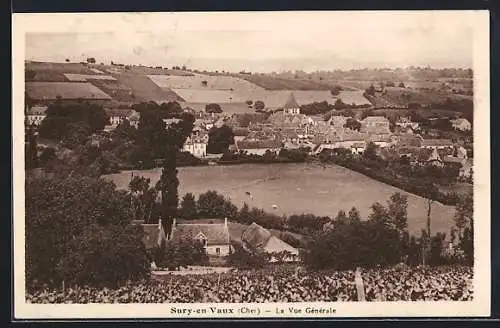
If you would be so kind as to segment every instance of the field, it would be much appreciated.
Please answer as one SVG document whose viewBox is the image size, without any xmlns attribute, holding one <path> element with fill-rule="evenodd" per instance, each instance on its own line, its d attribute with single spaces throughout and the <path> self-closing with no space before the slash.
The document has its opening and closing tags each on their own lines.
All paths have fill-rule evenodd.
<svg viewBox="0 0 500 328">
<path fill-rule="evenodd" d="M 89 83 L 65 82 L 26 82 L 26 90 L 29 96 L 33 99 L 56 99 L 59 95 L 64 99 L 76 99 L 80 98 L 85 99 L 111 99 L 111 97 L 98 88 Z"/>
<path fill-rule="evenodd" d="M 297 79 L 287 79 L 269 76 L 267 75 L 241 75 L 241 79 L 242 78 L 259 86 L 265 89 L 270 90 L 331 90 L 331 86 L 327 84 L 316 82 L 311 80 Z"/>
<path fill-rule="evenodd" d="M 368 99 L 363 96 L 363 91 L 341 91 L 339 95 L 339 97 L 342 101 L 344 103 L 349 105 L 354 104 L 359 106 L 362 105 L 371 105 L 371 103 Z"/>
<path fill-rule="evenodd" d="M 394 192 L 400 192 L 408 196 L 408 223 L 410 232 L 419 236 L 421 229 L 425 228 L 427 206 L 425 199 L 400 190 L 339 166 L 331 166 L 324 168 L 320 166 L 309 164 L 296 164 L 250 165 L 224 166 L 190 167 L 179 168 L 179 196 L 191 191 L 195 196 L 210 189 L 216 191 L 231 199 L 234 204 L 241 207 L 245 201 L 251 206 L 262 208 L 267 211 L 279 214 L 288 214 L 313 213 L 317 215 L 324 215 L 335 216 L 339 210 L 347 211 L 353 206 L 357 207 L 363 217 L 367 217 L 370 212 L 371 205 L 376 202 L 385 203 Z M 434 202 L 432 209 L 432 222 L 431 226 L 433 233 L 440 231 L 448 234 L 453 222 L 454 208 Z M 130 171 L 106 176 L 105 178 L 115 182 L 119 189 L 127 189 L 131 175 Z M 133 175 L 141 175 L 151 179 L 155 184 L 161 173 L 161 168 L 147 171 L 135 171 Z M 245 193 L 250 192 L 252 198 Z M 277 205 L 277 209 L 273 209 L 273 205 Z"/>
</svg>

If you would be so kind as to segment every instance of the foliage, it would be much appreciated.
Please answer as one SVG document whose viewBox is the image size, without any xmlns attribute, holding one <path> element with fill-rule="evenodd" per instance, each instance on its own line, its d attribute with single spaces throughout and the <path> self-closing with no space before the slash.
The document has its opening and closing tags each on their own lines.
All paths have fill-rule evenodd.
<svg viewBox="0 0 500 328">
<path fill-rule="evenodd" d="M 254 102 L 254 106 L 255 110 L 263 110 L 265 109 L 265 105 L 263 101 L 259 100 L 258 100 Z"/>
<path fill-rule="evenodd" d="M 88 135 L 95 132 L 100 131 L 109 123 L 109 119 L 101 106 L 85 102 L 81 102 L 73 104 L 64 104 L 60 102 L 56 102 L 48 107 L 45 118 L 41 123 L 39 132 L 41 137 L 53 140 L 61 140 L 68 134 L 66 133 L 75 127 L 75 126 L 88 128 Z"/>
<path fill-rule="evenodd" d="M 350 117 L 349 117 L 344 125 L 345 128 L 350 128 L 348 129 L 359 131 L 361 127 L 361 123 L 355 119 Z"/>
<path fill-rule="evenodd" d="M 26 182 L 26 277 L 28 284 L 37 283 L 59 284 L 63 280 L 70 281 L 74 278 L 68 275 L 76 260 L 82 265 L 95 267 L 95 276 L 102 280 L 93 282 L 106 284 L 113 282 L 105 280 L 110 276 L 105 272 L 111 268 L 100 261 L 104 258 L 112 258 L 115 264 L 123 269 L 121 274 L 125 276 L 141 275 L 144 258 L 138 255 L 140 250 L 133 233 L 125 228 L 129 224 L 132 217 L 126 192 L 117 191 L 113 183 L 94 178 L 86 177 L 74 173 L 66 176 L 57 175 L 49 179 L 45 178 L 30 180 Z M 89 248 L 78 255 L 73 252 L 80 253 L 80 247 L 89 242 L 90 235 L 86 233 L 90 228 L 105 235 L 115 235 L 120 237 L 116 246 L 99 248 L 100 255 L 89 257 L 92 253 Z M 122 252 L 137 255 L 132 258 Z M 86 276 L 80 279 L 91 279 Z"/>
<path fill-rule="evenodd" d="M 29 127 L 25 130 L 25 169 L 27 170 L 35 168 L 38 166 L 38 160 L 37 141 L 37 137 L 33 128 Z"/>
<path fill-rule="evenodd" d="M 155 263 L 161 267 L 166 267 L 170 270 L 175 270 L 181 267 L 186 267 L 189 265 L 205 263 L 208 259 L 208 258 L 202 244 L 198 241 L 191 238 L 175 238 L 166 242 L 156 253 Z"/>
<path fill-rule="evenodd" d="M 220 154 L 226 152 L 230 145 L 234 143 L 234 134 L 231 128 L 225 125 L 224 125 L 219 128 L 214 126 L 209 132 L 209 138 L 207 146 L 207 153 Z"/>
<path fill-rule="evenodd" d="M 356 209 L 351 209 L 349 217 L 341 210 L 334 221 L 335 228 L 316 234 L 302 255 L 305 265 L 314 269 L 324 269 L 328 268 L 339 269 L 353 269 L 358 266 L 389 265 L 398 263 L 402 257 L 404 248 L 404 241 L 391 223 L 395 219 L 391 217 L 391 209 L 386 209 L 381 204 L 375 203 L 372 207 L 372 212 L 367 221 L 360 221 Z M 399 196 L 393 196 L 392 202 Z"/>
<path fill-rule="evenodd" d="M 336 96 L 340 94 L 340 91 L 342 91 L 342 87 L 338 85 L 335 85 L 330 91 L 333 96 Z"/>
<path fill-rule="evenodd" d="M 211 103 L 206 105 L 205 110 L 208 113 L 222 113 L 222 109 L 220 105 L 215 103 Z"/>
<path fill-rule="evenodd" d="M 308 104 L 300 106 L 300 110 L 302 114 L 309 115 L 313 115 L 324 114 L 334 109 L 334 106 L 330 105 L 327 101 L 323 101 L 321 102 L 315 102 Z"/>
<path fill-rule="evenodd" d="M 236 217 L 237 213 L 237 207 L 227 200 L 221 195 L 220 195 L 215 191 L 210 190 L 206 192 L 199 195 L 197 203 L 198 213 L 200 217 L 209 218 L 231 218 Z"/>
<path fill-rule="evenodd" d="M 339 110 L 341 110 L 347 108 L 347 106 L 340 98 L 338 99 L 337 99 L 334 105 L 334 109 Z"/>
<path fill-rule="evenodd" d="M 180 217 L 186 219 L 197 219 L 198 216 L 196 202 L 195 196 L 191 193 L 186 193 L 183 198 L 180 205 L 179 216 Z"/>
<path fill-rule="evenodd" d="M 235 247 L 235 251 L 228 256 L 228 260 L 229 264 L 236 267 L 240 269 L 256 269 L 264 267 L 269 257 L 264 253 L 251 253 L 246 251 L 240 247 Z"/>
<path fill-rule="evenodd" d="M 467 194 L 459 197 L 455 209 L 455 214 L 454 218 L 456 227 L 458 231 L 459 246 L 464 253 L 466 258 L 469 263 L 473 263 L 474 257 L 474 228 L 473 205 L 473 198 L 472 194 Z"/>
<path fill-rule="evenodd" d="M 376 91 L 374 85 L 372 84 L 365 90 L 366 94 L 367 94 L 371 96 L 374 96 Z"/>
<path fill-rule="evenodd" d="M 130 280 L 138 280 L 145 277 L 148 271 L 148 263 L 145 257 L 145 252 L 140 235 L 133 226 L 114 226 L 104 227 L 94 224 L 84 229 L 77 238 L 70 240 L 57 265 L 56 270 L 59 274 L 69 284 L 117 287 Z"/>
</svg>

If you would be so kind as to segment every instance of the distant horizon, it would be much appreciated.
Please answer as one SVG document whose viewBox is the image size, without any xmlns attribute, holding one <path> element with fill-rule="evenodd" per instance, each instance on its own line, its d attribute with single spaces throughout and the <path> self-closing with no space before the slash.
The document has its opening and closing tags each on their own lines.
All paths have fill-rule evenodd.
<svg viewBox="0 0 500 328">
<path fill-rule="evenodd" d="M 269 71 L 267 72 L 246 70 L 245 73 L 260 74 L 270 74 L 274 73 L 278 74 L 290 72 L 292 73 L 303 72 L 307 74 L 323 72 L 329 73 L 330 72 L 343 72 L 369 70 L 388 70 L 393 71 L 397 70 L 418 69 L 445 70 L 445 69 L 468 70 L 473 70 L 473 67 L 461 66 L 447 66 L 439 67 L 428 65 L 422 65 L 418 66 L 414 65 L 404 66 L 405 67 L 398 66 L 388 67 L 390 66 L 368 67 L 362 67 L 338 69 L 326 69 L 309 71 L 298 69 L 285 69 L 278 71 Z M 83 63 L 87 64 L 85 57 L 84 59 L 77 61 L 71 61 L 67 62 L 64 60 L 51 60 L 25 59 L 25 62 L 43 63 L 66 64 L 79 64 Z M 190 67 L 186 65 L 186 70 L 190 70 L 193 74 L 195 69 L 198 73 L 196 74 L 203 74 L 203 70 L 209 73 L 215 73 L 215 71 L 221 73 L 238 74 L 245 70 L 234 71 L 229 71 L 218 69 L 212 70 L 196 67 Z M 174 65 L 170 66 L 158 65 L 148 65 L 140 63 L 118 63 L 117 61 L 116 66 L 120 65 L 140 67 L 151 67 L 155 68 L 160 66 L 164 69 L 171 70 L 173 66 L 177 66 L 181 67 L 184 65 Z M 104 62 L 104 66 L 112 66 L 110 62 Z M 95 66 L 99 66 L 102 64 L 96 59 Z M 92 56 L 87 57 L 91 58 Z"/>
</svg>

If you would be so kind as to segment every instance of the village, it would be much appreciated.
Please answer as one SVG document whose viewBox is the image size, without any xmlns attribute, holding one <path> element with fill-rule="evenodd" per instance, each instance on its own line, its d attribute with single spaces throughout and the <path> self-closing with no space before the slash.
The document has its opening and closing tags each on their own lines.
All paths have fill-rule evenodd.
<svg viewBox="0 0 500 328">
<path fill-rule="evenodd" d="M 189 65 L 162 58 L 154 64 L 101 52 L 72 55 L 69 50 L 54 62 L 37 56 L 47 42 L 56 42 L 59 36 L 34 36 L 24 63 L 24 118 L 26 233 L 26 302 L 31 303 L 225 303 L 471 300 L 474 257 L 473 211 L 474 161 L 474 98 L 473 73 L 471 68 L 433 68 L 427 65 L 382 65 L 378 68 L 330 68 L 330 64 L 317 68 L 280 64 L 262 72 L 243 68 L 254 63 L 248 58 L 230 71 L 221 60 L 220 66 Z"/>
</svg>

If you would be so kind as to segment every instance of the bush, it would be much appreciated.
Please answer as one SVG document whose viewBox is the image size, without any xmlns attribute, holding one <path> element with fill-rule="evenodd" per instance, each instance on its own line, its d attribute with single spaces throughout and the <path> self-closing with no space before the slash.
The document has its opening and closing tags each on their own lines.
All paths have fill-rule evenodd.
<svg viewBox="0 0 500 328">
<path fill-rule="evenodd" d="M 228 256 L 228 263 L 240 269 L 258 269 L 263 267 L 268 261 L 268 255 L 261 253 L 250 253 L 246 251 L 241 247 L 237 246 L 234 252 Z"/>
</svg>

